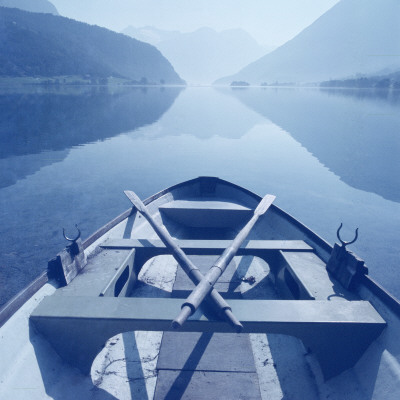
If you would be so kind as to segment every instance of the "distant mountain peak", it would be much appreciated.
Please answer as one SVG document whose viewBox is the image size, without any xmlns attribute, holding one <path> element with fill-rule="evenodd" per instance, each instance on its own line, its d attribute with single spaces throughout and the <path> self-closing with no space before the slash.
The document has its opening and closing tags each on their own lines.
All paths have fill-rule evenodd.
<svg viewBox="0 0 400 400">
<path fill-rule="evenodd" d="M 120 32 L 135 39 L 154 45 L 156 45 L 162 41 L 170 39 L 182 33 L 178 31 L 171 31 L 159 29 L 155 27 L 151 26 L 135 27 L 130 25 Z"/>
<path fill-rule="evenodd" d="M 247 32 L 240 28 L 224 30 L 219 32 L 209 27 L 201 27 L 191 32 L 169 31 L 147 26 L 139 28 L 129 26 L 121 32 L 143 42 L 154 44 L 172 64 L 181 77 L 190 83 L 210 84 L 221 75 L 232 73 L 266 53 L 266 48 L 262 46 Z"/>
<path fill-rule="evenodd" d="M 201 27 L 192 32 L 188 32 L 188 34 L 195 33 L 205 33 L 210 34 L 210 33 L 214 34 L 218 32 L 214 29 L 210 27 Z"/>
</svg>

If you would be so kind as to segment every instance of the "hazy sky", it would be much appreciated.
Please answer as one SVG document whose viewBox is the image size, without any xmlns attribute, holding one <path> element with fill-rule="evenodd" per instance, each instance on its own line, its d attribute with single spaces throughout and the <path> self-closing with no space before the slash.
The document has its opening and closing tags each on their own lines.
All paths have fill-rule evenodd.
<svg viewBox="0 0 400 400">
<path fill-rule="evenodd" d="M 211 27 L 218 31 L 231 28 L 243 28 L 255 37 L 262 44 L 278 45 L 282 44 L 293 37 L 340 0 L 203 0 L 50 0 L 57 8 L 61 15 L 81 21 L 106 27 L 119 32 L 129 25 L 140 27 L 148 25 L 162 29 L 189 32 L 203 26 Z"/>
</svg>

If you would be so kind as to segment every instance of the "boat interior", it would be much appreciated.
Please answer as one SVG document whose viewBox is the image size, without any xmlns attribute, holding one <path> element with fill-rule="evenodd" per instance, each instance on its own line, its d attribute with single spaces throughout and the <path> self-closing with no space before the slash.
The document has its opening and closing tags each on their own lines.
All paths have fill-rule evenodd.
<svg viewBox="0 0 400 400">
<path fill-rule="evenodd" d="M 206 300 L 177 332 L 170 324 L 179 312 L 182 304 L 196 286 L 181 267 L 143 215 L 134 207 L 83 243 L 78 238 L 49 264 L 49 274 L 53 287 L 50 296 L 44 296 L 30 315 L 31 340 L 47 394 L 59 399 L 60 385 L 66 385 L 72 375 L 79 383 L 75 390 L 92 391 L 89 398 L 210 399 L 343 399 L 375 398 L 377 390 L 392 396 L 394 392 L 386 378 L 379 377 L 383 352 L 389 352 L 388 360 L 399 355 L 398 346 L 386 338 L 388 321 L 399 328 L 399 317 L 384 308 L 377 309 L 372 294 L 360 284 L 360 277 L 368 272 L 365 264 L 343 246 L 336 245 L 342 265 L 338 267 L 332 261 L 332 247 L 306 227 L 273 204 L 258 221 L 214 287 L 227 302 L 243 325 L 243 332 L 236 333 L 211 302 Z M 147 209 L 156 222 L 164 228 L 204 276 L 250 218 L 261 199 L 257 195 L 217 178 L 199 178 L 155 195 L 145 201 Z M 397 360 L 391 363 L 392 372 L 400 371 Z"/>
</svg>

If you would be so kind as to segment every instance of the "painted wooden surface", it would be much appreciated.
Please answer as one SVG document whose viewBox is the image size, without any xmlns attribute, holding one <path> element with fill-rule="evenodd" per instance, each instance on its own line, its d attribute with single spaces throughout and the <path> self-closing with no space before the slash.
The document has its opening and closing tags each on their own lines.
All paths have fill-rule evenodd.
<svg viewBox="0 0 400 400">
<path fill-rule="evenodd" d="M 239 252 L 251 252 L 259 250 L 276 250 L 299 251 L 311 251 L 314 249 L 302 240 L 248 240 L 243 242 L 242 246 L 240 247 Z M 176 243 L 184 250 L 189 252 L 191 251 L 206 250 L 212 253 L 226 249 L 232 241 L 228 240 L 194 240 L 176 239 Z M 162 249 L 166 247 L 160 239 L 150 239 L 146 238 L 140 239 L 113 239 L 108 240 L 101 244 L 101 247 L 106 248 L 151 248 Z"/>
<path fill-rule="evenodd" d="M 180 399 L 185 400 L 201 400 L 205 399 L 216 400 L 230 400 L 234 399 L 253 400 L 257 400 L 261 399 L 260 394 L 258 378 L 256 373 L 215 372 L 201 371 L 190 371 L 160 370 L 158 375 L 156 391 L 154 399 L 157 400 L 165 399 L 172 400 Z"/>
<path fill-rule="evenodd" d="M 244 395 L 246 399 L 261 400 L 255 364 L 251 346 L 248 334 L 233 334 L 206 332 L 164 332 L 157 364 L 158 375 L 155 396 L 155 400 L 179 398 L 186 399 L 206 398 L 211 399 L 237 399 Z M 236 292 L 239 298 L 241 280 L 237 273 L 238 262 L 245 258 L 250 264 L 253 260 L 253 256 L 235 257 L 229 264 L 215 288 L 226 297 L 227 292 Z M 195 287 L 178 266 L 176 277 L 171 295 L 185 297 L 188 291 Z M 206 273 L 210 267 L 219 258 L 215 256 L 195 256 L 190 256 L 191 261 L 197 266 L 202 273 Z"/>
<path fill-rule="evenodd" d="M 311 298 L 322 300 L 324 299 L 339 300 L 355 300 L 359 298 L 356 295 L 348 290 L 342 288 L 339 295 L 336 290 L 340 285 L 338 281 L 330 275 L 327 272 L 325 263 L 315 254 L 311 252 L 292 252 L 282 251 L 281 253 L 286 263 L 287 267 L 295 278 L 299 285 L 303 285 L 306 289 L 308 294 Z"/>
<path fill-rule="evenodd" d="M 101 249 L 97 251 L 96 255 L 88 259 L 88 262 L 84 270 L 74 279 L 73 283 L 64 287 L 60 288 L 56 291 L 55 296 L 75 296 L 73 295 L 99 296 L 103 290 L 104 291 L 127 258 L 132 251 L 127 249 Z"/>
<path fill-rule="evenodd" d="M 241 372 L 256 372 L 248 334 L 230 334 L 206 332 L 205 333 L 191 332 L 165 332 L 163 336 L 157 367 L 159 369 L 210 371 Z"/>
<path fill-rule="evenodd" d="M 238 257 L 233 259 L 216 284 L 215 289 L 227 298 L 234 296 L 236 298 L 240 297 L 240 285 L 242 281 L 240 277 L 236 273 L 236 269 L 242 257 Z M 181 268 L 178 268 L 176 278 L 173 289 L 172 296 L 181 297 L 187 296 L 195 287 L 192 281 L 186 275 Z M 189 257 L 194 264 L 199 268 L 200 272 L 204 275 L 218 258 L 216 255 L 207 256 L 191 255 Z"/>
</svg>

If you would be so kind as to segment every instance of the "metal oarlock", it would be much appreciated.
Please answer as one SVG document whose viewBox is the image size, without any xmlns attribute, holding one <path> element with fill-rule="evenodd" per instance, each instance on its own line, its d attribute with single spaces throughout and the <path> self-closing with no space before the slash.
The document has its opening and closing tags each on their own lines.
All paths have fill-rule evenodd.
<svg viewBox="0 0 400 400">
<path fill-rule="evenodd" d="M 341 239 L 340 235 L 340 231 L 343 225 L 343 223 L 341 223 L 337 231 L 337 237 L 338 239 L 341 243 L 344 248 L 348 245 L 352 244 L 352 243 L 356 242 L 356 241 L 358 237 L 358 228 L 356 228 L 355 232 L 355 236 L 353 240 L 351 241 L 346 242 Z"/>
<path fill-rule="evenodd" d="M 76 229 L 78 230 L 78 234 L 76 238 L 73 239 L 66 236 L 64 227 L 63 230 L 63 235 L 66 240 L 71 242 L 73 243 L 77 241 L 80 237 L 81 236 L 81 232 L 80 229 L 79 229 L 77 224 L 75 224 Z"/>
</svg>

